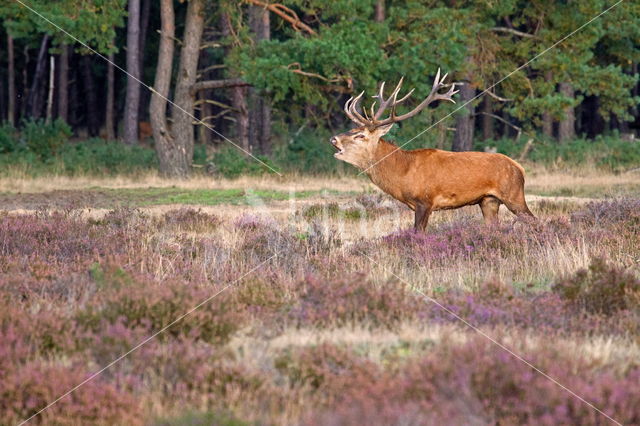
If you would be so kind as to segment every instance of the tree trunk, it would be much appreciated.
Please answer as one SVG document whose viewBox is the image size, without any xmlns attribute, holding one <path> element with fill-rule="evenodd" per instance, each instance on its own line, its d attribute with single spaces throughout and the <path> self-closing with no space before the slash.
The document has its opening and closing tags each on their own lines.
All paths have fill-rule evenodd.
<svg viewBox="0 0 640 426">
<path fill-rule="evenodd" d="M 140 95 L 140 53 L 139 49 L 140 39 L 140 0 L 128 0 L 128 7 L 127 36 L 127 58 L 126 62 L 128 74 L 126 92 L 126 99 L 124 117 L 124 143 L 131 145 L 136 144 L 138 140 L 138 118 Z"/>
<path fill-rule="evenodd" d="M 15 55 L 14 50 L 13 39 L 11 35 L 7 33 L 8 66 L 8 120 L 10 125 L 15 127 L 16 113 L 16 97 L 15 74 Z"/>
<path fill-rule="evenodd" d="M 47 99 L 46 120 L 47 124 L 51 122 L 53 114 L 53 101 L 55 86 L 55 59 L 53 55 L 50 55 L 49 83 L 48 94 Z"/>
<path fill-rule="evenodd" d="M 260 152 L 265 155 L 272 155 L 271 127 L 271 116 L 272 111 L 270 102 L 268 98 L 262 96 L 261 101 L 261 123 Z"/>
<path fill-rule="evenodd" d="M 384 22 L 385 18 L 385 0 L 378 0 L 376 1 L 375 10 L 375 22 L 381 23 Z"/>
<path fill-rule="evenodd" d="M 542 122 L 543 120 L 542 131 L 544 136 L 550 139 L 553 137 L 553 119 L 550 113 L 545 111 L 542 115 Z M 553 74 L 550 70 L 545 73 L 545 78 L 546 82 L 550 84 L 553 79 Z"/>
<path fill-rule="evenodd" d="M 140 32 L 139 53 L 140 66 L 139 64 L 140 80 L 144 82 L 145 72 L 144 66 L 145 60 L 145 56 L 147 44 L 146 43 L 150 18 L 151 0 L 143 0 L 141 7 Z M 148 110 L 149 99 L 150 97 L 150 92 L 146 90 L 140 90 L 139 110 L 138 117 L 139 120 L 143 120 Z"/>
<path fill-rule="evenodd" d="M 149 113 L 153 130 L 153 137 L 160 164 L 160 173 L 167 177 L 183 177 L 189 174 L 190 159 L 186 162 L 185 148 L 175 139 L 167 121 L 167 100 L 171 83 L 171 73 L 173 66 L 173 57 L 175 34 L 175 14 L 173 8 L 173 0 L 160 0 L 160 14 L 161 22 L 160 43 L 155 81 L 153 86 L 155 90 L 151 96 L 151 104 L 149 108 Z"/>
<path fill-rule="evenodd" d="M 26 108 L 27 110 L 33 118 L 40 118 L 42 110 L 42 105 L 40 97 L 40 89 L 46 70 L 46 57 L 49 35 L 44 35 L 41 44 L 37 60 L 36 67 L 30 91 L 27 100 L 27 104 Z"/>
<path fill-rule="evenodd" d="M 237 86 L 232 88 L 232 105 L 238 112 L 236 118 L 236 136 L 237 142 L 245 151 L 249 152 L 251 148 L 249 141 L 249 130 L 250 128 L 249 117 L 246 100 L 248 91 L 246 87 Z"/>
<path fill-rule="evenodd" d="M 0 81 L 0 120 L 4 121 L 4 117 L 8 116 L 6 105 L 7 107 L 6 103 L 5 82 L 1 80 Z"/>
<path fill-rule="evenodd" d="M 105 118 L 106 136 L 107 140 L 112 141 L 116 139 L 115 128 L 115 119 L 114 115 L 115 101 L 115 68 L 113 64 L 115 59 L 114 53 L 113 52 L 109 54 L 109 62 L 107 65 L 107 90 L 106 111 Z"/>
<path fill-rule="evenodd" d="M 236 141 L 245 151 L 249 152 L 251 148 L 250 145 L 250 128 L 249 111 L 247 105 L 247 101 L 249 90 L 245 87 L 237 86 L 231 88 L 231 104 L 234 110 L 237 111 L 235 119 L 235 130 L 234 134 Z M 228 37 L 231 33 L 231 22 L 229 14 L 225 12 L 221 17 L 222 36 Z M 226 51 L 230 51 L 229 47 Z"/>
<path fill-rule="evenodd" d="M 485 113 L 482 116 L 482 132 L 484 141 L 491 140 L 495 139 L 494 128 L 494 118 L 488 114 L 493 114 L 493 102 L 490 96 L 485 96 L 483 103 L 482 111 Z"/>
<path fill-rule="evenodd" d="M 139 59 L 140 63 L 139 68 L 141 75 L 143 74 L 144 66 L 144 61 L 146 42 L 150 17 L 150 10 L 151 0 L 143 0 L 141 8 L 140 28 L 139 45 Z"/>
<path fill-rule="evenodd" d="M 97 107 L 98 105 L 97 97 L 91 65 L 91 55 L 86 55 L 82 57 L 82 69 L 84 88 L 85 108 L 87 120 L 87 126 L 89 135 L 92 137 L 98 136 L 99 132 L 99 124 L 100 120 Z"/>
<path fill-rule="evenodd" d="M 575 128 L 575 111 L 573 105 L 564 109 L 564 118 L 559 122 L 558 137 L 560 143 L 574 139 L 576 135 Z M 563 82 L 559 86 L 559 90 L 562 95 L 573 100 L 575 96 L 575 91 L 570 83 Z"/>
<path fill-rule="evenodd" d="M 262 154 L 270 154 L 272 150 L 271 143 L 271 107 L 270 102 L 266 97 L 258 95 L 254 89 L 249 89 L 250 99 L 249 103 L 250 109 L 249 113 L 250 131 L 250 143 L 255 150 Z M 254 40 L 257 42 L 270 39 L 270 16 L 268 11 L 261 7 L 255 6 L 251 6 L 250 11 L 250 26 L 253 33 Z"/>
<path fill-rule="evenodd" d="M 84 110 L 84 107 L 80 107 L 81 103 L 79 100 L 79 95 L 82 91 L 80 84 L 82 79 L 81 66 L 81 62 L 82 56 L 77 55 L 70 57 L 69 78 L 69 107 L 67 123 L 72 127 L 77 127 L 80 120 L 78 120 L 78 112 L 80 109 Z"/>
<path fill-rule="evenodd" d="M 180 155 L 173 167 L 176 177 L 187 178 L 191 171 L 191 164 L 193 159 L 194 135 L 193 117 L 195 98 L 192 92 L 192 87 L 196 81 L 201 39 L 204 27 L 204 0 L 190 0 L 187 9 L 186 20 L 175 91 L 174 98 L 174 104 L 172 108 L 173 130 L 172 134 Z"/>
<path fill-rule="evenodd" d="M 170 88 L 173 63 L 175 31 L 175 21 L 173 0 L 160 0 L 161 26 L 161 31 L 159 45 L 159 52 L 153 91 L 150 104 L 150 117 L 155 144 L 155 148 L 158 156 L 160 172 L 165 176 L 180 176 L 179 170 L 174 170 L 175 164 L 180 162 L 175 159 L 179 154 L 166 119 L 167 101 Z"/>
<path fill-rule="evenodd" d="M 23 49 L 24 61 L 24 65 L 22 68 L 22 93 L 19 99 L 20 100 L 19 109 L 18 113 L 20 118 L 27 118 L 27 101 L 29 97 L 29 79 L 28 81 L 29 74 L 28 72 L 30 60 L 29 45 L 30 44 L 26 43 Z"/>
<path fill-rule="evenodd" d="M 456 119 L 456 130 L 452 146 L 452 151 L 468 151 L 472 150 L 473 142 L 474 120 L 474 108 L 471 102 L 459 113 Z M 475 95 L 475 90 L 468 82 L 464 82 L 460 87 L 460 104 L 464 104 L 470 101 Z"/>
<path fill-rule="evenodd" d="M 582 128 L 588 138 L 592 139 L 603 132 L 604 132 L 606 124 L 599 112 L 600 108 L 600 101 L 598 96 L 592 95 L 590 96 L 586 96 L 583 102 L 584 111 L 581 117 Z"/>
<path fill-rule="evenodd" d="M 640 118 L 640 109 L 638 105 L 636 105 L 631 109 L 631 113 L 634 118 L 634 122 L 637 123 Z M 636 97 L 640 94 L 640 82 L 637 82 L 632 91 L 633 96 Z M 639 70 L 638 64 L 639 63 L 635 62 L 632 64 L 632 68 L 631 71 L 632 75 L 637 75 Z"/>
<path fill-rule="evenodd" d="M 69 101 L 69 67 L 70 47 L 66 45 L 61 45 L 61 52 L 58 59 L 59 63 L 58 78 L 57 112 L 57 117 L 60 118 L 66 122 L 68 122 Z"/>
<path fill-rule="evenodd" d="M 212 141 L 212 133 L 209 129 L 210 123 L 210 118 L 213 113 L 211 104 L 207 102 L 208 96 L 208 91 L 205 90 L 197 92 L 196 96 L 198 100 L 199 104 L 199 117 L 202 122 L 207 125 L 202 124 L 197 127 L 198 133 L 197 141 L 205 146 L 211 145 Z"/>
</svg>

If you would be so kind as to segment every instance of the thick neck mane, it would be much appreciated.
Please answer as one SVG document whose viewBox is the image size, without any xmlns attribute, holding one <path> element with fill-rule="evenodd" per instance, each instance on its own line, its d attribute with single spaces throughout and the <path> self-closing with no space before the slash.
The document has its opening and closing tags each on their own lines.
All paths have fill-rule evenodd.
<svg viewBox="0 0 640 426">
<path fill-rule="evenodd" d="M 385 183 L 399 174 L 405 174 L 410 168 L 413 161 L 413 156 L 410 151 L 403 150 L 394 144 L 380 138 L 373 156 L 370 160 L 370 164 L 364 169 L 365 172 L 375 184 L 384 189 Z"/>
</svg>

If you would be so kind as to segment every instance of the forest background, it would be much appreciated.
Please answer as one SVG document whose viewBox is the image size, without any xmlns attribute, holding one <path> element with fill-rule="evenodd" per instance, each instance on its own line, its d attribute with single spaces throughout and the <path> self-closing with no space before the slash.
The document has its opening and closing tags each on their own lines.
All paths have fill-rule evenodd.
<svg viewBox="0 0 640 426">
<path fill-rule="evenodd" d="M 440 105 L 395 128 L 391 139 L 403 143 L 417 136 L 406 148 L 433 147 L 456 150 L 498 150 L 519 159 L 559 166 L 589 162 L 617 172 L 632 169 L 640 163 L 640 150 L 635 140 L 640 127 L 638 69 L 640 58 L 640 3 L 623 2 L 543 55 L 539 54 L 615 3 L 601 0 L 471 1 L 400 0 L 292 0 L 274 3 L 257 0 L 234 1 L 110 0 L 7 1 L 0 4 L 3 42 L 0 46 L 0 116 L 6 122 L 0 130 L 0 162 L 4 173 L 114 174 L 159 168 L 164 176 L 185 178 L 201 170 L 233 177 L 276 170 L 313 173 L 350 173 L 333 159 L 328 137 L 351 126 L 341 110 L 344 102 L 355 93 L 373 94 L 381 80 L 393 84 L 404 75 L 406 90 L 415 87 L 414 106 L 428 91 L 438 67 L 462 84 L 457 105 Z M 243 150 L 269 164 L 268 168 L 248 156 Z"/>
</svg>

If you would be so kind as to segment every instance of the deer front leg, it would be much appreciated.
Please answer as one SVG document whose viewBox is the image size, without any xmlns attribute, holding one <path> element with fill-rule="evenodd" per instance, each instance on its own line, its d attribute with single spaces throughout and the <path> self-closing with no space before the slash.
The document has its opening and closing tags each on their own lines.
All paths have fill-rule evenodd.
<svg viewBox="0 0 640 426">
<path fill-rule="evenodd" d="M 415 206 L 415 210 L 414 231 L 425 231 L 431 211 L 431 207 L 429 204 L 422 202 L 417 202 Z"/>
</svg>

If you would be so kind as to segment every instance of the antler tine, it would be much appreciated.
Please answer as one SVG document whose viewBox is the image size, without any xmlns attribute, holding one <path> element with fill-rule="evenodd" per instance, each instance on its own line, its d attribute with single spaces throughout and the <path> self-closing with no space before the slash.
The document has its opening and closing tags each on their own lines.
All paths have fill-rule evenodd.
<svg viewBox="0 0 640 426">
<path fill-rule="evenodd" d="M 449 101 L 453 103 L 457 103 L 452 98 L 453 95 L 459 92 L 459 90 L 455 90 L 456 85 L 460 83 L 450 83 L 452 84 L 444 85 L 444 87 L 449 87 L 449 89 L 446 93 L 442 94 L 437 93 L 433 100 L 444 100 Z"/>
<path fill-rule="evenodd" d="M 400 80 L 388 98 L 384 99 L 384 92 L 385 82 L 381 83 L 378 94 L 372 97 L 380 101 L 380 105 L 375 113 L 374 112 L 377 101 L 374 101 L 367 112 L 366 108 L 363 108 L 364 117 L 357 109 L 358 105 L 364 94 L 364 90 L 358 96 L 349 98 L 344 107 L 344 111 L 351 120 L 362 126 L 377 127 L 401 121 L 414 116 L 431 103 L 437 100 L 444 100 L 456 103 L 451 97 L 460 91 L 455 89 L 460 83 L 445 84 L 448 73 L 441 75 L 441 69 L 438 68 L 431 91 L 425 99 L 411 111 L 399 116 L 396 115 L 397 104 L 398 105 L 408 99 L 413 93 L 415 89 L 411 89 L 406 95 L 399 99 L 398 96 L 404 80 L 404 75 Z M 388 107 L 391 109 L 389 117 L 383 120 L 379 120 L 380 117 Z M 441 88 L 448 88 L 447 93 L 438 93 Z"/>
<path fill-rule="evenodd" d="M 367 110 L 367 109 L 363 104 L 362 112 L 363 110 L 364 118 L 368 121 L 366 122 L 370 122 L 372 121 L 369 116 Z"/>
<path fill-rule="evenodd" d="M 365 126 L 370 124 L 371 120 L 368 120 L 364 117 L 357 111 L 357 107 L 359 102 L 364 94 L 363 90 L 358 96 L 354 98 L 352 102 L 350 102 L 349 107 L 349 113 L 353 116 L 352 120 L 358 124 Z"/>
<path fill-rule="evenodd" d="M 365 92 L 361 92 L 358 96 L 354 97 L 350 97 L 347 101 L 344 106 L 344 111 L 348 118 L 357 124 L 363 126 L 367 124 L 367 122 L 354 108 L 357 104 L 357 103 L 364 93 Z"/>
<path fill-rule="evenodd" d="M 415 90 L 415 88 L 412 88 L 404 97 L 397 101 L 397 104 L 399 104 L 403 102 L 409 98 Z"/>
<path fill-rule="evenodd" d="M 390 97 L 390 98 L 393 97 L 395 102 L 396 97 L 400 90 L 403 83 L 404 77 L 405 76 L 402 76 L 399 81 L 396 87 L 392 93 Z"/>
<path fill-rule="evenodd" d="M 459 91 L 455 90 L 456 83 L 446 84 L 444 82 L 448 75 L 448 73 L 441 77 L 441 70 L 438 68 L 431 91 L 427 97 L 417 106 L 411 111 L 399 116 L 396 116 L 395 111 L 395 106 L 406 99 L 408 95 L 404 97 L 399 101 L 395 101 L 391 113 L 390 117 L 384 120 L 376 122 L 376 126 L 380 126 L 402 121 L 417 114 L 427 106 L 436 100 L 446 100 L 456 103 L 451 97 Z M 449 87 L 449 90 L 443 94 L 437 92 L 444 87 Z"/>
<path fill-rule="evenodd" d="M 350 97 L 345 103 L 343 109 L 344 111 L 348 116 L 349 112 L 348 108 L 349 104 L 353 98 L 354 97 Z"/>
<path fill-rule="evenodd" d="M 386 84 L 386 81 L 383 81 L 380 86 L 379 91 L 377 95 L 373 96 L 373 98 L 378 98 L 382 102 L 384 101 L 383 97 L 385 84 Z"/>
<path fill-rule="evenodd" d="M 371 105 L 370 108 L 370 112 L 372 119 L 375 116 L 374 109 L 376 102 L 375 100 Z"/>
<path fill-rule="evenodd" d="M 374 95 L 373 98 L 377 98 L 380 102 L 380 106 L 378 110 L 374 114 L 373 111 L 373 106 L 375 103 L 371 105 L 372 121 L 373 121 L 377 120 L 382 113 L 383 113 L 386 108 L 386 104 L 388 103 L 389 99 L 385 100 L 384 97 L 384 89 L 386 82 L 387 81 L 383 81 L 381 84 L 377 95 Z"/>
<path fill-rule="evenodd" d="M 352 97 L 350 97 L 345 103 L 343 109 L 348 118 L 352 120 L 353 121 L 355 121 L 353 116 L 350 113 L 349 107 L 354 98 Z"/>
<path fill-rule="evenodd" d="M 392 92 L 387 99 L 384 99 L 383 91 L 385 82 L 383 82 L 380 88 L 379 94 L 375 97 L 380 100 L 380 105 L 377 111 L 373 117 L 374 124 L 376 124 L 375 120 L 378 120 L 385 110 L 390 107 L 393 109 L 396 104 L 400 102 L 397 101 L 397 97 L 402 86 L 404 78 L 403 75 Z M 407 95 L 399 101 L 401 102 L 407 98 Z"/>
</svg>

